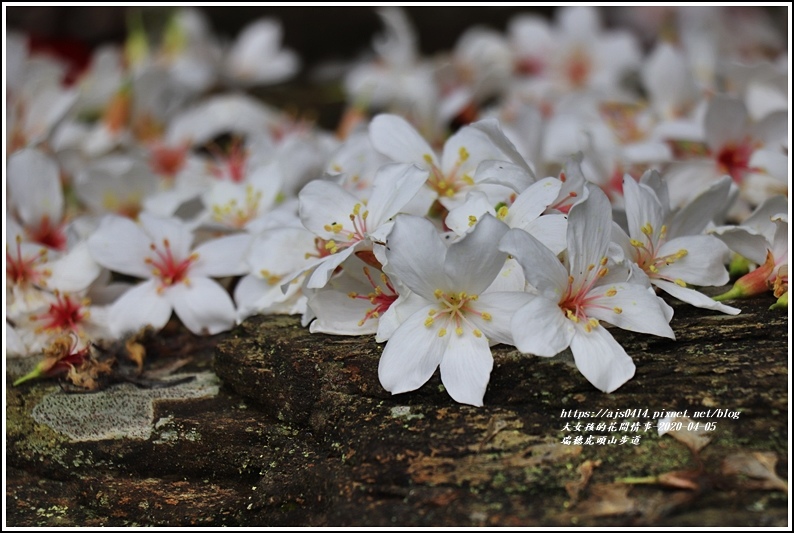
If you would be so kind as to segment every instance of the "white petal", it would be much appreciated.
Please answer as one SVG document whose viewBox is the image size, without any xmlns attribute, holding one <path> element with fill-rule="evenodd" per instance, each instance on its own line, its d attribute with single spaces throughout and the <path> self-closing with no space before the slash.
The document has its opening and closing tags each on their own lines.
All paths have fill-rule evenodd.
<svg viewBox="0 0 794 533">
<path fill-rule="evenodd" d="M 325 180 L 314 180 L 307 184 L 299 193 L 300 205 L 300 218 L 306 229 L 327 240 L 334 239 L 340 240 L 337 234 L 325 229 L 327 225 L 340 224 L 347 229 L 351 229 L 350 216 L 353 212 L 355 205 L 363 203 L 336 183 Z"/>
<path fill-rule="evenodd" d="M 63 216 L 64 203 L 63 192 L 59 177 L 59 170 L 55 161 L 49 156 L 37 149 L 29 148 L 14 153 L 9 157 L 7 172 L 9 201 L 23 222 L 27 225 L 38 225 L 45 216 L 51 224 L 59 224 Z"/>
<path fill-rule="evenodd" d="M 729 143 L 740 144 L 748 131 L 748 113 L 743 103 L 736 98 L 723 95 L 716 95 L 710 100 L 704 123 L 707 143 L 711 149 L 717 151 Z"/>
<path fill-rule="evenodd" d="M 528 293 L 520 292 L 489 292 L 480 295 L 478 300 L 470 305 L 478 313 L 489 313 L 492 319 L 484 320 L 481 316 L 471 313 L 467 313 L 467 317 L 475 327 L 483 333 L 491 345 L 499 343 L 514 345 L 512 330 L 510 326 L 512 318 L 517 310 L 528 304 L 534 297 Z"/>
<path fill-rule="evenodd" d="M 236 310 L 231 298 L 225 289 L 214 281 L 203 277 L 193 277 L 189 286 L 181 283 L 173 286 L 166 290 L 166 295 L 172 303 L 175 312 L 185 326 L 193 333 L 199 335 L 207 334 L 212 335 L 232 329 L 236 322 Z"/>
<path fill-rule="evenodd" d="M 720 211 L 726 208 L 732 182 L 731 176 L 724 176 L 685 205 L 668 223 L 668 240 L 684 235 L 694 235 L 702 233 L 709 223 L 714 221 Z"/>
<path fill-rule="evenodd" d="M 169 218 L 159 217 L 142 211 L 139 215 L 140 225 L 149 236 L 151 240 L 159 250 L 163 249 L 165 240 L 167 241 L 173 256 L 178 259 L 185 258 L 189 256 L 194 236 L 190 227 L 179 219 L 173 217 Z"/>
<path fill-rule="evenodd" d="M 151 269 L 144 261 L 150 252 L 149 246 L 151 241 L 141 228 L 128 218 L 111 215 L 102 219 L 99 228 L 89 237 L 88 242 L 89 251 L 96 262 L 109 269 L 117 272 L 141 278 L 147 278 L 152 277 Z"/>
<path fill-rule="evenodd" d="M 429 171 L 420 169 L 412 164 L 395 163 L 382 166 L 377 172 L 374 178 L 373 188 L 367 208 L 369 211 L 368 226 L 371 231 L 393 217 L 404 208 L 420 190 L 427 180 Z"/>
<path fill-rule="evenodd" d="M 701 286 L 722 286 L 730 280 L 725 264 L 730 260 L 730 253 L 725 243 L 710 235 L 694 235 L 692 236 L 680 237 L 667 242 L 658 251 L 658 256 L 662 257 L 675 254 L 681 250 L 686 250 L 688 254 L 669 265 L 663 265 L 659 267 L 659 277 L 673 281 L 680 279 L 689 284 Z"/>
<path fill-rule="evenodd" d="M 557 354 L 569 346 L 574 335 L 575 329 L 572 322 L 566 318 L 557 303 L 542 297 L 535 297 L 531 302 L 517 311 L 511 321 L 511 327 L 516 348 L 523 353 L 529 353 L 540 356 L 551 357 Z"/>
<path fill-rule="evenodd" d="M 493 207 L 487 195 L 479 190 L 472 190 L 467 194 L 465 202 L 461 205 L 450 210 L 445 220 L 446 226 L 457 234 L 461 236 L 471 229 L 471 216 L 478 220 L 485 213 L 495 214 Z"/>
<path fill-rule="evenodd" d="M 556 199 L 562 186 L 562 182 L 555 178 L 546 178 L 533 184 L 521 193 L 509 208 L 505 222 L 511 227 L 525 229 L 528 224 L 540 216 Z"/>
<path fill-rule="evenodd" d="M 568 225 L 568 247 L 570 270 L 571 275 L 577 280 L 582 280 L 592 268 L 590 265 L 597 265 L 606 256 L 611 237 L 612 227 L 611 206 L 605 194 L 598 187 L 588 184 L 589 193 L 586 198 L 573 206 L 569 212 Z"/>
<path fill-rule="evenodd" d="M 439 165 L 433 150 L 416 130 L 404 119 L 396 115 L 383 114 L 377 116 L 371 121 L 369 130 L 372 143 L 376 150 L 394 161 L 415 163 L 422 168 L 429 168 L 430 163 L 425 158 L 429 158 L 432 164 Z"/>
<path fill-rule="evenodd" d="M 49 288 L 67 292 L 76 292 L 84 290 L 99 276 L 101 268 L 91 256 L 86 242 L 80 242 L 73 248 L 53 262 L 48 267 L 52 274 L 48 283 Z"/>
<path fill-rule="evenodd" d="M 521 265 L 527 280 L 532 286 L 552 299 L 558 301 L 568 284 L 568 272 L 560 262 L 557 256 L 536 239 L 522 230 L 513 229 L 506 233 L 500 242 L 499 249 L 513 256 Z"/>
<path fill-rule="evenodd" d="M 381 356 L 378 369 L 379 378 L 383 387 L 394 394 L 415 390 L 427 382 L 440 364 L 451 334 L 456 334 L 450 331 L 443 337 L 438 336 L 438 327 L 428 327 L 424 325 L 428 312 L 432 306 L 426 306 L 409 317 L 393 334 L 387 343 Z"/>
<path fill-rule="evenodd" d="M 454 289 L 458 291 L 462 290 L 470 294 L 479 294 L 491 284 L 502 268 L 507 257 L 505 253 L 498 251 L 497 247 L 500 239 L 508 231 L 508 227 L 488 213 L 477 223 L 472 231 L 462 239 L 451 244 L 447 251 L 444 269 Z"/>
<path fill-rule="evenodd" d="M 769 243 L 766 237 L 757 233 L 753 229 L 740 226 L 733 226 L 716 228 L 713 233 L 733 251 L 759 265 L 765 263 Z"/>
<path fill-rule="evenodd" d="M 672 162 L 663 175 L 667 179 L 671 207 L 675 208 L 684 205 L 691 200 L 692 196 L 701 192 L 722 176 L 718 171 L 713 162 L 707 159 L 696 159 L 691 160 Z"/>
<path fill-rule="evenodd" d="M 653 189 L 636 181 L 628 175 L 623 178 L 623 188 L 629 233 L 630 237 L 643 242 L 647 239 L 641 229 L 648 223 L 653 231 L 652 238 L 654 242 L 658 239 L 661 228 L 664 222 L 664 210 Z"/>
<path fill-rule="evenodd" d="M 157 289 L 159 282 L 152 280 L 147 280 L 124 293 L 109 309 L 108 314 L 109 329 L 118 338 L 128 333 L 135 332 L 148 325 L 159 331 L 165 326 L 172 314 L 172 305 L 164 295 L 158 294 Z"/>
<path fill-rule="evenodd" d="M 589 332 L 579 331 L 571 341 L 571 348 L 577 367 L 587 380 L 600 390 L 608 393 L 614 391 L 634 376 L 636 368 L 632 360 L 621 346 L 604 327 L 596 327 Z"/>
<path fill-rule="evenodd" d="M 682 287 L 674 283 L 662 280 L 654 280 L 653 284 L 677 299 L 697 307 L 719 311 L 731 315 L 739 314 L 741 310 L 716 301 L 709 297 L 693 289 Z"/>
<path fill-rule="evenodd" d="M 311 273 L 307 282 L 307 288 L 314 289 L 319 289 L 323 287 L 327 284 L 337 267 L 352 255 L 355 250 L 355 246 L 351 246 L 336 253 L 323 258 Z"/>
<path fill-rule="evenodd" d="M 559 214 L 545 214 L 533 220 L 521 228 L 534 237 L 546 247 L 555 255 L 562 253 L 567 247 L 567 229 L 568 221 L 567 216 Z"/>
<path fill-rule="evenodd" d="M 240 275 L 247 273 L 249 269 L 246 263 L 245 258 L 252 240 L 252 236 L 247 234 L 239 234 L 219 238 L 204 242 L 193 251 L 198 255 L 198 260 L 193 264 L 190 271 L 193 276 L 220 277 Z"/>
<path fill-rule="evenodd" d="M 669 322 L 658 302 L 659 298 L 652 290 L 641 285 L 629 283 L 619 283 L 617 284 L 607 284 L 593 288 L 588 294 L 590 301 L 586 309 L 588 315 L 626 330 L 657 335 L 669 338 L 675 339 L 674 333 L 670 327 Z M 612 290 L 616 291 L 614 295 L 610 296 Z"/>
<path fill-rule="evenodd" d="M 483 337 L 477 337 L 467 331 L 460 336 L 453 332 L 448 333 L 450 336 L 449 343 L 440 364 L 441 379 L 448 393 L 455 401 L 481 407 L 493 365 L 493 358 L 487 340 Z"/>
<path fill-rule="evenodd" d="M 318 332 L 339 335 L 371 335 L 377 331 L 379 320 L 375 319 L 365 320 L 367 311 L 373 307 L 368 300 L 350 298 L 347 293 L 339 289 L 326 287 L 319 290 L 308 298 L 308 306 L 317 318 L 310 325 L 310 333 Z"/>
<path fill-rule="evenodd" d="M 474 177 L 475 182 L 479 184 L 491 184 L 502 185 L 520 193 L 526 189 L 533 183 L 534 175 L 523 166 L 500 160 L 483 160 L 477 167 Z"/>
<path fill-rule="evenodd" d="M 430 301 L 435 301 L 434 290 L 439 289 L 446 291 L 449 284 L 444 273 L 444 265 L 447 249 L 430 221 L 422 218 L 408 215 L 400 215 L 395 219 L 395 223 L 389 238 L 386 253 L 388 261 L 385 267 L 389 276 L 398 279 L 414 292 Z"/>
</svg>

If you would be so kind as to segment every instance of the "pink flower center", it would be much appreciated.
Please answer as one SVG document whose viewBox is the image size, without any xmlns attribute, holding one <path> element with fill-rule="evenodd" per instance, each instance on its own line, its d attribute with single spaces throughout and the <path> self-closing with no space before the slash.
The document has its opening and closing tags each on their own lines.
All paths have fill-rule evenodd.
<svg viewBox="0 0 794 533">
<path fill-rule="evenodd" d="M 56 250 L 62 251 L 66 249 L 67 239 L 64 230 L 64 224 L 53 224 L 46 214 L 42 218 L 38 226 L 34 227 L 27 227 L 26 232 L 30 240 Z"/>
<path fill-rule="evenodd" d="M 169 239 L 163 239 L 161 249 L 153 243 L 149 246 L 155 255 L 146 257 L 144 260 L 146 264 L 151 265 L 153 276 L 161 280 L 161 285 L 158 289 L 159 293 L 166 288 L 178 283 L 182 282 L 189 285 L 189 279 L 188 275 L 191 265 L 198 260 L 199 256 L 195 252 L 191 254 L 185 259 L 181 259 L 174 257 L 170 244 Z"/>
<path fill-rule="evenodd" d="M 45 312 L 37 315 L 32 315 L 30 319 L 43 322 L 37 331 L 62 331 L 69 330 L 77 332 L 81 324 L 89 315 L 88 311 L 84 309 L 87 302 L 83 301 L 75 301 L 68 295 L 63 295 L 57 292 L 55 292 L 56 301 L 50 305 L 49 309 Z"/>
<path fill-rule="evenodd" d="M 589 332 L 600 324 L 597 319 L 588 317 L 587 309 L 595 307 L 607 309 L 609 307 L 598 302 L 602 299 L 602 294 L 590 295 L 591 290 L 598 280 L 607 275 L 609 270 L 606 266 L 607 258 L 603 257 L 599 264 L 599 268 L 596 269 L 596 265 L 589 265 L 584 279 L 578 284 L 573 276 L 569 276 L 567 289 L 560 300 L 558 305 L 568 319 L 576 323 L 583 323 L 585 331 Z M 618 292 L 614 288 L 607 292 L 607 296 L 612 296 Z M 616 307 L 612 311 L 619 314 L 623 311 Z"/>
<path fill-rule="evenodd" d="M 589 57 L 585 51 L 577 47 L 572 54 L 568 57 L 564 67 L 564 72 L 568 81 L 573 87 L 578 88 L 584 87 L 589 78 L 592 65 Z"/>
<path fill-rule="evenodd" d="M 28 284 L 42 286 L 46 286 L 46 280 L 51 274 L 48 270 L 39 268 L 42 264 L 48 263 L 47 250 L 42 248 L 35 252 L 24 257 L 21 249 L 22 237 L 17 237 L 16 242 L 15 255 L 6 247 L 6 271 L 7 281 L 18 286 L 27 286 Z"/>
<path fill-rule="evenodd" d="M 324 225 L 324 230 L 340 238 L 327 240 L 315 240 L 316 245 L 323 241 L 326 250 L 332 254 L 336 253 L 353 245 L 367 238 L 368 233 L 367 222 L 369 211 L 367 210 L 362 211 L 362 204 L 357 203 L 349 215 L 349 219 L 352 224 L 347 226 L 335 221 L 328 224 Z"/>
<path fill-rule="evenodd" d="M 159 145 L 152 148 L 150 156 L 150 166 L 154 172 L 167 178 L 172 178 L 183 168 L 186 158 L 187 148 L 183 146 L 175 148 Z"/>
<path fill-rule="evenodd" d="M 716 155 L 716 160 L 719 170 L 724 173 L 729 174 L 735 182 L 740 183 L 750 170 L 749 161 L 754 149 L 748 139 L 739 144 L 730 143 L 725 145 L 721 149 Z"/>
<path fill-rule="evenodd" d="M 216 161 L 210 164 L 210 171 L 218 180 L 227 180 L 236 183 L 244 182 L 247 175 L 248 152 L 239 139 L 235 138 L 231 143 L 226 153 L 222 153 L 217 147 L 209 147 Z"/>
<path fill-rule="evenodd" d="M 363 272 L 373 289 L 373 291 L 365 295 L 353 292 L 348 294 L 349 298 L 367 300 L 374 306 L 366 311 L 364 318 L 358 322 L 358 326 L 363 326 L 366 321 L 379 318 L 384 312 L 386 312 L 398 296 L 388 277 L 383 273 L 381 273 L 381 280 L 386 290 L 374 281 L 368 267 L 363 267 Z"/>
</svg>

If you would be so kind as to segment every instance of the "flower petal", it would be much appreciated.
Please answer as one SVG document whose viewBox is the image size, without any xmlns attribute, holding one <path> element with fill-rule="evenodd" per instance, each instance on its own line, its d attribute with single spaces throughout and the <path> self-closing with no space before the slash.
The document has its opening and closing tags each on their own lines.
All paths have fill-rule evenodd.
<svg viewBox="0 0 794 533">
<path fill-rule="evenodd" d="M 566 318 L 557 304 L 543 297 L 538 296 L 516 312 L 511 321 L 511 328 L 516 347 L 523 353 L 529 353 L 540 356 L 550 357 L 557 354 L 569 346 L 574 335 L 575 329 L 572 322 Z"/>
<path fill-rule="evenodd" d="M 730 280 L 725 264 L 730 260 L 730 252 L 727 246 L 717 238 L 711 235 L 693 235 L 677 238 L 666 242 L 658 251 L 658 257 L 674 256 L 684 250 L 687 254 L 668 265 L 662 265 L 658 267 L 660 278 L 672 281 L 680 279 L 689 284 L 701 286 L 722 286 Z"/>
<path fill-rule="evenodd" d="M 388 240 L 386 255 L 388 262 L 384 267 L 388 274 L 404 283 L 409 289 L 430 301 L 435 301 L 434 290 L 439 289 L 446 291 L 448 282 L 444 273 L 444 265 L 447 249 L 430 221 L 422 218 L 409 215 L 400 215 L 395 220 L 394 226 Z"/>
<path fill-rule="evenodd" d="M 447 251 L 444 269 L 452 285 L 458 291 L 462 290 L 472 294 L 479 294 L 491 284 L 504 265 L 507 257 L 505 253 L 498 251 L 497 247 L 500 239 L 508 231 L 508 227 L 490 214 L 485 214 L 469 234 L 450 245 Z"/>
<path fill-rule="evenodd" d="M 63 191 L 59 177 L 59 170 L 55 160 L 38 149 L 28 148 L 14 153 L 8 158 L 7 179 L 8 192 L 10 202 L 22 221 L 27 225 L 38 225 L 45 216 L 53 224 L 59 224 L 63 216 L 64 202 Z"/>
<path fill-rule="evenodd" d="M 611 205 L 605 194 L 598 187 L 588 184 L 586 189 L 590 192 L 585 199 L 575 204 L 569 212 L 567 237 L 570 269 L 570 274 L 578 281 L 583 280 L 588 272 L 593 268 L 589 265 L 597 265 L 606 256 L 612 233 Z"/>
<path fill-rule="evenodd" d="M 333 224 L 340 224 L 348 229 L 351 224 L 350 217 L 356 204 L 362 204 L 360 200 L 336 183 L 328 180 L 315 180 L 308 183 L 299 193 L 300 205 L 300 217 L 303 224 L 309 231 L 327 240 L 332 239 L 340 240 L 340 236 L 325 228 Z"/>
<path fill-rule="evenodd" d="M 147 280 L 124 293 L 108 310 L 108 326 L 114 336 L 120 337 L 128 333 L 135 332 L 147 325 L 159 330 L 165 326 L 172 314 L 172 305 L 166 297 L 156 292 L 159 282 L 155 280 Z"/>
<path fill-rule="evenodd" d="M 607 393 L 612 392 L 634 376 L 636 368 L 632 360 L 621 346 L 604 327 L 595 327 L 590 332 L 578 331 L 571 341 L 571 348 L 577 367 L 587 380 L 600 390 Z"/>
<path fill-rule="evenodd" d="M 568 273 L 555 254 L 539 241 L 523 230 L 511 229 L 502 238 L 499 245 L 499 249 L 509 254 L 517 260 L 521 266 L 528 282 L 535 288 L 549 298 L 558 301 L 568 284 Z"/>
<path fill-rule="evenodd" d="M 671 240 L 683 235 L 696 235 L 702 233 L 710 222 L 714 222 L 718 215 L 727 206 L 732 180 L 729 176 L 724 176 L 680 209 L 668 223 L 667 239 Z"/>
<path fill-rule="evenodd" d="M 96 262 L 109 269 L 117 272 L 141 278 L 152 278 L 151 268 L 143 261 L 150 251 L 150 239 L 139 226 L 129 219 L 114 215 L 109 215 L 102 219 L 98 229 L 87 239 L 89 251 Z"/>
<path fill-rule="evenodd" d="M 429 168 L 430 164 L 439 165 L 433 150 L 412 125 L 400 116 L 387 114 L 382 114 L 373 118 L 370 124 L 369 130 L 372 143 L 376 150 L 397 162 L 408 162 L 417 164 L 422 168 Z"/>
<path fill-rule="evenodd" d="M 211 277 L 220 277 L 241 275 L 249 272 L 245 259 L 253 238 L 250 234 L 237 234 L 206 241 L 194 249 L 194 253 L 198 254 L 198 259 L 190 270 L 191 275 Z"/>
<path fill-rule="evenodd" d="M 736 315 L 740 313 L 740 309 L 718 302 L 696 290 L 680 286 L 674 283 L 658 279 L 653 281 L 653 284 L 677 299 L 690 304 L 696 307 L 719 311 L 731 315 Z"/>
<path fill-rule="evenodd" d="M 199 335 L 207 334 L 212 335 L 232 329 L 236 322 L 236 310 L 231 298 L 225 289 L 216 282 L 208 278 L 200 277 L 193 277 L 189 286 L 184 284 L 177 284 L 166 290 L 166 296 L 172 303 L 175 312 L 185 326 L 193 333 Z"/>
<path fill-rule="evenodd" d="M 500 343 L 514 345 L 512 329 L 510 326 L 511 320 L 517 310 L 528 304 L 533 298 L 532 294 L 521 292 L 487 292 L 479 296 L 478 300 L 469 305 L 479 314 L 467 313 L 467 319 L 484 334 L 490 345 Z M 482 313 L 488 313 L 491 317 L 487 320 L 482 318 Z"/>
<path fill-rule="evenodd" d="M 401 211 L 416 195 L 428 179 L 428 171 L 419 168 L 412 164 L 395 163 L 382 166 L 377 172 L 373 181 L 373 188 L 367 208 L 370 212 L 368 223 L 370 230 L 374 229 L 381 225 Z"/>
<path fill-rule="evenodd" d="M 477 406 L 483 406 L 483 399 L 490 377 L 493 366 L 493 358 L 487 340 L 483 337 L 477 337 L 466 331 L 461 336 L 451 332 L 449 343 L 440 362 L 440 369 L 441 379 L 449 395 L 457 402 Z"/>
<path fill-rule="evenodd" d="M 675 336 L 663 311 L 653 290 L 644 286 L 631 283 L 618 283 L 616 284 L 607 284 L 595 287 L 588 293 L 588 304 L 586 310 L 588 315 L 626 330 L 657 335 L 673 339 Z"/>
<path fill-rule="evenodd" d="M 415 390 L 425 384 L 433 374 L 441 361 L 449 340 L 449 333 L 443 337 L 439 337 L 437 328 L 426 327 L 424 323 L 432 306 L 425 306 L 419 311 L 410 316 L 392 335 L 385 347 L 380 360 L 378 370 L 379 379 L 383 387 L 394 394 Z"/>
<path fill-rule="evenodd" d="M 652 188 L 637 182 L 630 176 L 626 175 L 623 180 L 623 190 L 625 201 L 625 207 L 630 238 L 644 242 L 647 238 L 641 229 L 649 225 L 653 233 L 651 237 L 654 243 L 658 240 L 661 228 L 664 224 L 664 209 Z"/>
</svg>

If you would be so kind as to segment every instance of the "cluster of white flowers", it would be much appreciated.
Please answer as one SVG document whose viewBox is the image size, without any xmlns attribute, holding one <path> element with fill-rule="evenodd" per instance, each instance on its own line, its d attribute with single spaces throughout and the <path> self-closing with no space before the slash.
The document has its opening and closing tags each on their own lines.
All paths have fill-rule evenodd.
<svg viewBox="0 0 794 533">
<path fill-rule="evenodd" d="M 635 374 L 634 362 L 609 332 L 608 326 L 675 339 L 671 310 L 656 290 L 700 308 L 732 314 L 740 311 L 698 292 L 697 287 L 725 285 L 740 255 L 751 277 L 728 297 L 765 289 L 787 303 L 788 227 L 788 54 L 765 10 L 714 7 L 618 8 L 627 28 L 606 29 L 596 7 L 559 7 L 552 22 L 532 14 L 514 17 L 504 33 L 475 26 L 461 36 L 452 52 L 423 58 L 407 15 L 395 7 L 379 10 L 385 30 L 373 42 L 373 56 L 352 64 L 342 78 L 350 106 L 335 133 L 267 106 L 243 92 L 246 87 L 281 82 L 299 71 L 299 56 L 281 46 L 281 26 L 272 20 L 253 21 L 231 45 L 220 42 L 198 10 L 178 9 L 157 40 L 134 17 L 126 45 L 97 48 L 88 67 L 67 84 L 65 63 L 30 51 L 24 36 L 9 32 L 7 39 L 6 341 L 8 355 L 37 355 L 63 333 L 73 334 L 77 351 L 93 340 L 119 338 L 147 326 L 160 329 L 175 315 L 193 334 L 223 333 L 253 314 L 299 314 L 311 332 L 373 336 L 385 345 L 378 370 L 382 386 L 393 394 L 418 389 L 439 369 L 446 390 L 458 402 L 481 406 L 493 365 L 490 347 L 501 342 L 528 354 L 549 357 L 569 348 L 582 375 L 601 391 L 613 392 Z"/>
</svg>

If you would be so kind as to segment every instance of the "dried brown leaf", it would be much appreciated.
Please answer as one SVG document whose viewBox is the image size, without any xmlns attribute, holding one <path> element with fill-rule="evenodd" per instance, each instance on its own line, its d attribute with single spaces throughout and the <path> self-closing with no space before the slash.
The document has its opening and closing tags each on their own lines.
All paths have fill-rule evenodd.
<svg viewBox="0 0 794 533">
<path fill-rule="evenodd" d="M 565 488 L 571 498 L 572 502 L 576 502 L 580 493 L 587 485 L 595 468 L 601 465 L 601 461 L 599 460 L 594 461 L 590 460 L 585 460 L 577 469 L 577 471 L 580 475 L 580 479 L 566 483 Z"/>
<path fill-rule="evenodd" d="M 712 432 L 705 429 L 705 423 L 693 420 L 688 417 L 676 417 L 664 421 L 673 424 L 680 423 L 682 429 L 674 430 L 669 430 L 662 434 L 668 434 L 680 442 L 686 445 L 692 452 L 696 454 L 710 442 L 712 437 Z"/>
<path fill-rule="evenodd" d="M 722 467 L 722 473 L 726 475 L 743 475 L 760 481 L 760 483 L 750 484 L 749 488 L 756 488 L 764 490 L 780 490 L 784 492 L 788 492 L 788 483 L 776 475 L 775 466 L 777 462 L 777 455 L 773 452 L 757 452 L 741 452 L 730 455 L 723 460 Z"/>
</svg>

